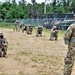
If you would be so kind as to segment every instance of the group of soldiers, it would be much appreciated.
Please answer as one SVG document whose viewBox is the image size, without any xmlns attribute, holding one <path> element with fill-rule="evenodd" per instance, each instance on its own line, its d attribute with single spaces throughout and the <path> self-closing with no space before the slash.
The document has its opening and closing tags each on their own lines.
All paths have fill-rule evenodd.
<svg viewBox="0 0 75 75">
<path fill-rule="evenodd" d="M 65 62 L 64 67 L 63 75 L 71 75 L 72 69 L 74 64 L 75 58 L 75 24 L 73 24 L 69 26 L 65 34 L 64 35 L 64 40 L 66 45 L 67 43 L 68 47 L 68 51 L 64 61 Z M 8 41 L 7 43 L 6 38 L 5 39 L 3 33 L 0 33 L 0 57 L 3 57 L 1 56 L 6 57 L 8 45 Z M 20 31 L 21 28 L 23 34 L 25 30 L 27 34 L 32 34 L 33 27 L 29 25 L 27 26 L 23 24 L 20 24 L 19 29 L 18 28 L 18 24 L 20 23 L 16 22 L 15 22 L 14 26 L 14 30 L 19 31 Z M 51 32 L 49 40 L 54 41 L 52 40 L 57 40 L 58 38 L 58 33 L 59 31 L 56 25 L 54 25 L 51 30 Z M 38 37 L 39 36 L 43 37 L 42 36 L 43 27 L 39 26 L 37 29 L 36 37 L 37 36 Z"/>
<path fill-rule="evenodd" d="M 16 31 L 20 31 L 21 29 L 22 33 L 26 32 L 28 34 L 32 34 L 33 28 L 34 27 L 29 24 L 30 25 L 28 25 L 17 22 L 15 22 L 14 25 L 14 29 L 12 30 Z M 38 26 L 36 35 L 37 37 L 39 36 L 43 37 L 42 36 L 43 27 L 42 26 Z"/>
<path fill-rule="evenodd" d="M 64 60 L 64 69 L 63 69 L 63 75 L 71 75 L 72 72 L 72 68 L 73 68 L 74 62 L 75 61 L 75 24 L 73 24 L 69 26 L 65 34 L 64 34 L 64 40 L 66 45 L 67 44 L 68 45 L 68 51 L 66 56 Z M 58 32 L 60 31 L 58 29 L 56 25 L 53 25 L 52 29 L 51 29 L 51 34 L 50 34 L 50 37 L 49 40 L 53 41 L 53 40 L 57 40 L 58 39 Z M 27 34 L 32 34 L 32 30 L 34 29 L 31 26 L 25 26 L 25 24 L 22 29 L 22 32 L 24 32 L 24 30 L 26 30 Z M 43 31 L 43 28 L 42 27 L 39 27 L 37 28 L 37 33 L 36 33 L 36 36 L 42 36 L 42 31 Z M 29 31 L 31 31 L 29 32 Z M 31 33 L 30 33 L 31 32 Z"/>
<path fill-rule="evenodd" d="M 64 64 L 63 75 L 71 75 L 74 64 L 75 60 L 75 23 L 74 23 L 70 25 L 66 31 L 64 35 L 64 41 L 67 46 L 68 44 L 68 51 L 66 56 L 64 60 Z M 58 32 L 59 32 L 56 26 L 53 26 L 53 28 L 51 30 L 50 40 L 57 40 L 58 36 Z"/>
<path fill-rule="evenodd" d="M 33 28 L 33 26 L 29 25 L 25 25 L 21 23 L 20 24 L 19 26 L 19 22 L 16 21 L 14 24 L 14 29 L 12 30 L 16 31 L 20 31 L 21 30 L 23 34 L 24 32 L 24 31 L 28 34 L 32 34 Z M 2 33 L 0 33 L 0 57 L 6 57 L 7 53 L 8 43 L 6 40 L 6 38 L 4 38 L 4 34 Z M 53 28 L 51 30 L 50 40 L 53 41 L 53 40 L 57 40 L 58 36 L 58 30 L 56 26 L 53 26 Z M 38 36 L 42 37 L 43 27 L 42 26 L 38 26 L 36 34 L 36 37 L 40 37 Z"/>
<path fill-rule="evenodd" d="M 21 30 L 23 34 L 25 30 L 27 34 L 32 34 L 33 28 L 33 26 L 29 25 L 31 24 L 27 25 L 23 24 L 16 21 L 14 24 L 14 30 L 16 31 L 20 31 Z M 58 34 L 59 30 L 58 30 L 56 25 L 54 25 L 51 30 L 50 40 L 53 41 L 53 40 L 57 40 L 58 36 Z M 43 27 L 42 26 L 38 26 L 37 29 L 36 35 L 38 38 L 38 36 L 42 37 Z"/>
<path fill-rule="evenodd" d="M 20 31 L 21 30 L 23 34 L 25 30 L 27 34 L 32 34 L 33 27 L 29 25 L 22 24 L 22 22 L 20 23 L 16 21 L 14 24 L 14 28 L 13 31 Z"/>
</svg>

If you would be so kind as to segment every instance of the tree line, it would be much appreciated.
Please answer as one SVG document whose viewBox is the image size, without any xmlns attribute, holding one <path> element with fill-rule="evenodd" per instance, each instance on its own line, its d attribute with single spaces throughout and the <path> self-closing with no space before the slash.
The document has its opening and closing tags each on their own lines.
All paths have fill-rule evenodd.
<svg viewBox="0 0 75 75">
<path fill-rule="evenodd" d="M 44 2 L 40 3 L 37 3 L 36 0 L 31 0 L 32 3 L 27 3 L 26 0 L 22 0 L 18 1 L 18 2 L 17 4 L 16 0 L 12 0 L 10 3 L 10 0 L 6 0 L 6 2 L 2 2 L 4 3 L 0 2 L 0 18 L 4 19 L 7 18 L 5 19 L 10 19 L 14 18 L 12 19 L 19 18 L 26 18 L 24 19 L 31 18 L 42 18 L 44 13 L 44 7 L 45 3 Z M 53 0 L 53 2 L 49 3 L 46 4 L 46 12 L 47 14 L 52 13 L 66 13 L 73 12 L 75 9 L 75 0 Z"/>
</svg>

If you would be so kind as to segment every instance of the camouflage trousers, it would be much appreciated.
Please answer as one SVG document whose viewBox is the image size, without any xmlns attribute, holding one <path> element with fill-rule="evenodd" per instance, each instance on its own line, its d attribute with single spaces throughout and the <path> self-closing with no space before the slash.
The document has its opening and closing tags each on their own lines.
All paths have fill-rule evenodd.
<svg viewBox="0 0 75 75">
<path fill-rule="evenodd" d="M 57 40 L 58 36 L 57 34 L 51 33 L 50 38 L 50 40 Z"/>
<path fill-rule="evenodd" d="M 75 47 L 68 46 L 68 51 L 65 59 L 64 60 L 65 64 L 64 65 L 63 75 L 71 75 L 72 69 L 74 64 L 75 56 Z"/>
<path fill-rule="evenodd" d="M 3 48 L 1 49 L 0 47 L 0 57 L 3 57 L 1 56 L 5 57 L 7 53 L 7 48 Z"/>
<path fill-rule="evenodd" d="M 18 27 L 14 27 L 13 31 L 17 31 L 18 29 Z"/>
</svg>

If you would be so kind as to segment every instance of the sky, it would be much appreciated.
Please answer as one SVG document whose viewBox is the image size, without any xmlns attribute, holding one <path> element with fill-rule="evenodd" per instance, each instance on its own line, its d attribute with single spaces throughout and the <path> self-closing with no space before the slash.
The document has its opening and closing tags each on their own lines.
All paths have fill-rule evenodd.
<svg viewBox="0 0 75 75">
<path fill-rule="evenodd" d="M 40 3 L 46 1 L 44 0 L 36 0 L 37 3 Z M 26 0 L 26 1 L 31 3 L 31 0 Z"/>
<path fill-rule="evenodd" d="M 37 3 L 40 3 L 45 2 L 45 0 L 36 0 Z M 46 0 L 47 3 L 48 2 L 52 2 L 52 0 Z M 31 3 L 31 0 L 26 0 L 27 2 L 28 4 L 28 2 Z"/>
</svg>

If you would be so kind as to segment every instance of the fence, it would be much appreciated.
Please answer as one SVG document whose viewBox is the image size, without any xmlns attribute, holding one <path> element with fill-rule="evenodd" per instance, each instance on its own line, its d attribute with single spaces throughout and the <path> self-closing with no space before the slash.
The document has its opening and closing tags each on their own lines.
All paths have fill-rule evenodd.
<svg viewBox="0 0 75 75">
<path fill-rule="evenodd" d="M 55 21 L 61 21 L 61 22 L 66 19 L 66 17 L 64 18 L 58 18 L 54 17 L 53 19 L 49 18 L 41 19 L 9 19 L 1 20 L 0 18 L 0 22 L 3 22 L 4 27 L 5 26 L 9 25 L 13 25 L 15 21 L 22 22 L 22 23 L 27 25 L 30 24 L 32 26 L 44 26 L 46 28 L 51 29 L 53 26 Z M 65 26 L 61 25 L 58 25 L 58 27 L 60 30 L 64 30 L 67 29 L 66 26 L 68 27 L 65 22 Z M 63 28 L 62 29 L 62 27 L 63 27 Z"/>
</svg>

